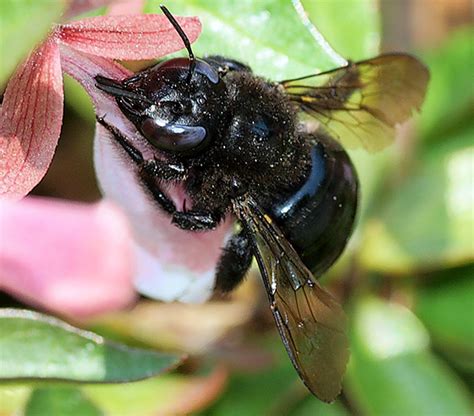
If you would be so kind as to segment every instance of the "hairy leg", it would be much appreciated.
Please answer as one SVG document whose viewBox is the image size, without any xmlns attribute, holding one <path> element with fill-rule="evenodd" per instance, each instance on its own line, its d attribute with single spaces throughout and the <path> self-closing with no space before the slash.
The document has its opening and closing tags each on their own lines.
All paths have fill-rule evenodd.
<svg viewBox="0 0 474 416">
<path fill-rule="evenodd" d="M 242 230 L 238 233 L 233 235 L 224 249 L 216 271 L 216 277 L 215 290 L 222 292 L 228 292 L 234 289 L 243 279 L 251 264 L 253 256 L 250 239 L 246 231 Z"/>
<path fill-rule="evenodd" d="M 141 182 L 157 203 L 164 211 L 172 216 L 172 222 L 177 226 L 185 230 L 197 231 L 214 229 L 223 217 L 222 213 L 207 211 L 179 211 L 174 203 L 160 187 L 159 180 L 183 180 L 186 175 L 186 171 L 183 165 L 174 163 L 169 163 L 159 159 L 145 160 L 142 154 L 120 130 L 106 122 L 103 117 L 97 117 L 97 122 L 108 130 L 138 168 L 138 175 Z"/>
</svg>

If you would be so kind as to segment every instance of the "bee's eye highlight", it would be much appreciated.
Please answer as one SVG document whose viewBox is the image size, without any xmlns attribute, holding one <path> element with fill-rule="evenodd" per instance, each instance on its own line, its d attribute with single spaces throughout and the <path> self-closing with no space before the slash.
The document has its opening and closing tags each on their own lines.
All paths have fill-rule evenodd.
<svg viewBox="0 0 474 416">
<path fill-rule="evenodd" d="M 207 63 L 201 60 L 198 60 L 196 66 L 195 71 L 205 76 L 211 83 L 215 84 L 219 83 L 220 78 L 218 72 L 212 67 Z"/>
<path fill-rule="evenodd" d="M 155 147 L 161 150 L 176 152 L 186 152 L 195 151 L 202 148 L 205 143 L 208 136 L 206 129 L 201 126 L 188 126 L 176 124 L 170 124 L 160 125 L 154 118 L 146 118 L 141 124 L 141 131 L 145 138 Z"/>
</svg>

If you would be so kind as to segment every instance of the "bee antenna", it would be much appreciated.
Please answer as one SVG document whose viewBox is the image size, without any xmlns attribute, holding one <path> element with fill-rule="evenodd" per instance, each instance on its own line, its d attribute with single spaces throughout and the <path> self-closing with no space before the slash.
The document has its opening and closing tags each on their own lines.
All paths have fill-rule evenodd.
<svg viewBox="0 0 474 416">
<path fill-rule="evenodd" d="M 192 50 L 190 42 L 188 38 L 183 30 L 179 24 L 170 12 L 164 5 L 160 5 L 160 8 L 173 26 L 178 33 L 182 40 L 188 52 L 189 60 L 190 60 L 189 71 L 187 79 L 188 84 L 191 80 L 192 76 L 196 64 L 196 60 Z"/>
</svg>

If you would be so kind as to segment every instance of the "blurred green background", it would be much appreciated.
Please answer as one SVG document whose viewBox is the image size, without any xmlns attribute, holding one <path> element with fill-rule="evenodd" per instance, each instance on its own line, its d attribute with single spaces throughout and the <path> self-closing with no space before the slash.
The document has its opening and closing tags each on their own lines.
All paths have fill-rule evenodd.
<svg viewBox="0 0 474 416">
<path fill-rule="evenodd" d="M 353 60 L 368 58 L 382 51 L 406 51 L 414 53 L 428 65 L 432 76 L 423 112 L 401 128 L 395 145 L 373 156 L 357 150 L 350 152 L 361 177 L 362 199 L 357 228 L 347 251 L 322 281 L 343 303 L 351 322 L 351 357 L 341 397 L 332 405 L 323 404 L 308 394 L 294 371 L 277 334 L 256 270 L 243 285 L 230 299 L 216 299 L 204 305 L 194 306 L 142 301 L 131 311 L 107 316 L 79 324 L 130 345 L 185 352 L 192 356 L 175 372 L 139 382 L 115 385 L 32 383 L 0 384 L 0 414 L 40 415 L 140 415 L 163 414 L 246 415 L 472 415 L 472 393 L 474 389 L 474 214 L 473 210 L 474 146 L 474 104 L 472 3 L 468 0 L 301 0 L 309 18 L 339 54 Z M 175 15 L 198 15 L 203 24 L 203 33 L 193 48 L 198 55 L 216 53 L 228 55 L 250 64 L 256 73 L 275 80 L 304 75 L 336 66 L 333 58 L 320 48 L 298 15 L 291 0 L 173 0 L 165 3 Z M 33 193 L 68 199 L 92 201 L 100 197 L 95 180 L 91 158 L 95 119 L 89 99 L 71 79 L 65 79 L 66 105 L 62 135 L 52 166 Z M 0 5 L 1 87 L 28 50 L 44 36 L 53 21 L 58 23 L 67 5 L 57 0 L 2 0 Z M 146 12 L 158 12 L 158 1 L 147 1 Z"/>
</svg>

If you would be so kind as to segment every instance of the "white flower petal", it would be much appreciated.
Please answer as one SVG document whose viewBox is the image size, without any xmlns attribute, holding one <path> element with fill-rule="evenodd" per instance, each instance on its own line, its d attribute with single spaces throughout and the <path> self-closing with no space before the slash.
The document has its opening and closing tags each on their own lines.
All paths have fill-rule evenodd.
<svg viewBox="0 0 474 416">
<path fill-rule="evenodd" d="M 135 279 L 137 290 L 145 295 L 165 301 L 178 300 L 185 302 L 201 302 L 207 300 L 212 293 L 216 265 L 220 257 L 222 248 L 232 232 L 232 221 L 228 219 L 212 232 L 194 232 L 184 231 L 171 224 L 171 220 L 152 199 L 138 182 L 132 162 L 124 152 L 113 140 L 105 129 L 98 125 L 94 151 L 96 172 L 103 194 L 121 206 L 132 224 L 137 251 L 137 267 Z M 169 194 L 178 206 L 182 206 L 185 195 L 180 188 L 169 189 Z"/>
</svg>

